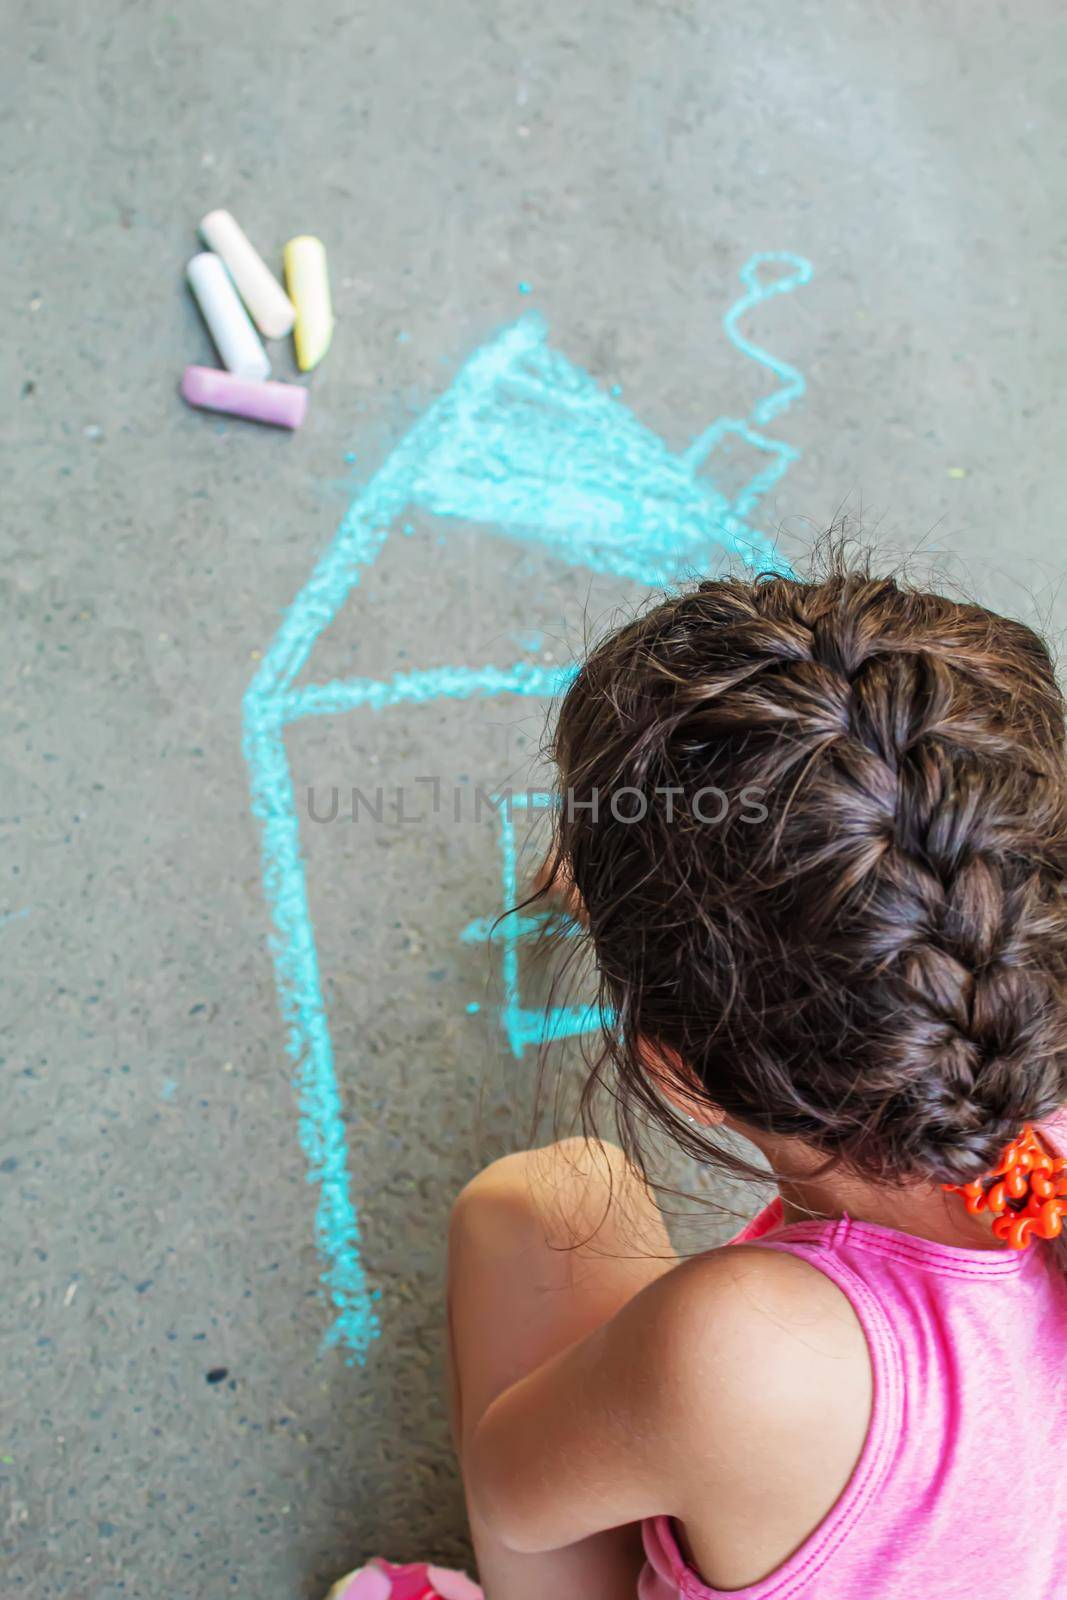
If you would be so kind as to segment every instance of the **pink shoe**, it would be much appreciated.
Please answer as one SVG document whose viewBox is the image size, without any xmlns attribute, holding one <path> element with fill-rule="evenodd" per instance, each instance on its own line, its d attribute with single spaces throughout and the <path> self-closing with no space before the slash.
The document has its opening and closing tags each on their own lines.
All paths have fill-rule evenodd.
<svg viewBox="0 0 1067 1600">
<path fill-rule="evenodd" d="M 376 1557 L 368 1565 L 354 1571 L 334 1584 L 325 1600 L 484 1600 L 483 1591 L 463 1572 L 420 1563 L 395 1565 Z"/>
</svg>

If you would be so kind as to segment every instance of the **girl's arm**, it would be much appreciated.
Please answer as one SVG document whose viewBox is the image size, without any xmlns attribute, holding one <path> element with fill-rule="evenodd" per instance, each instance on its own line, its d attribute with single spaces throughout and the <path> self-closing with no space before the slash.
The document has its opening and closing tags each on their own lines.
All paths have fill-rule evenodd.
<svg viewBox="0 0 1067 1600">
<path fill-rule="evenodd" d="M 558 1548 L 602 1530 L 660 1513 L 682 1521 L 710 1582 L 729 1577 L 739 1530 L 759 1525 L 770 1571 L 816 1526 L 842 1490 L 863 1445 L 870 1401 L 870 1373 L 865 1338 L 847 1300 L 831 1281 L 806 1263 L 779 1251 L 734 1246 L 684 1263 L 649 1285 L 606 1324 L 505 1391 L 489 1407 L 468 1442 L 463 1468 L 473 1504 L 495 1534 L 515 1551 L 535 1552 Z"/>
</svg>

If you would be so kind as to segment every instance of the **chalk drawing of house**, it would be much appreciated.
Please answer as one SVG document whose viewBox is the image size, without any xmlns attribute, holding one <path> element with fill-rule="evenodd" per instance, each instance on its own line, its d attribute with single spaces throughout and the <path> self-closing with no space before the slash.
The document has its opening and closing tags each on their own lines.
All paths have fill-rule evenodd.
<svg viewBox="0 0 1067 1600">
<path fill-rule="evenodd" d="M 261 830 L 261 860 L 278 994 L 295 1071 L 300 1139 L 318 1196 L 314 1227 L 323 1266 L 321 1281 L 334 1313 L 323 1343 L 362 1363 L 379 1327 L 363 1266 L 346 1139 L 301 848 L 298 814 L 284 739 L 286 728 L 304 718 L 457 699 L 510 695 L 549 698 L 563 688 L 570 672 L 522 661 L 511 667 L 451 664 L 379 678 L 356 677 L 295 685 L 317 642 L 405 516 L 415 510 L 482 526 L 488 536 L 546 546 L 563 563 L 653 586 L 669 585 L 725 550 L 752 567 L 782 568 L 774 547 L 752 524 L 751 513 L 797 458 L 798 450 L 762 430 L 805 392 L 802 374 L 746 339 L 739 323 L 756 304 L 806 284 L 813 269 L 791 253 L 762 253 L 751 258 L 740 273 L 745 292 L 723 318 L 724 333 L 739 351 L 773 373 L 779 385 L 745 417 L 718 417 L 683 453 L 674 453 L 624 405 L 549 346 L 542 319 L 526 315 L 471 357 L 445 393 L 425 412 L 355 499 L 264 654 L 244 701 L 244 748 L 250 774 L 252 810 Z M 504 1030 L 517 1053 L 534 1037 L 543 1014 L 523 1011 L 515 991 L 515 933 L 506 934 Z M 759 469 L 730 496 L 715 486 L 715 455 L 740 442 L 756 453 Z M 556 1033 L 587 1028 L 593 1019 L 581 1012 L 549 1019 Z M 504 829 L 504 897 L 514 892 L 514 846 Z"/>
</svg>

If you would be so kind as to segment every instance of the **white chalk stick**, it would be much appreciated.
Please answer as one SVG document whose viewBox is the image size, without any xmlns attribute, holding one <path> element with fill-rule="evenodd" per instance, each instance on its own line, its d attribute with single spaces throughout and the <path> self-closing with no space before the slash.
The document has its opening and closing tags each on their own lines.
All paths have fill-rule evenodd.
<svg viewBox="0 0 1067 1600">
<path fill-rule="evenodd" d="M 222 258 L 255 324 L 266 338 L 282 338 L 291 331 L 295 318 L 295 310 L 280 284 L 229 212 L 216 209 L 200 221 L 199 231 L 206 245 Z"/>
<path fill-rule="evenodd" d="M 238 295 L 232 280 L 220 258 L 211 252 L 202 252 L 191 259 L 186 270 L 187 279 L 206 322 L 223 365 L 235 375 L 252 380 L 266 380 L 270 374 L 270 361 Z"/>
</svg>

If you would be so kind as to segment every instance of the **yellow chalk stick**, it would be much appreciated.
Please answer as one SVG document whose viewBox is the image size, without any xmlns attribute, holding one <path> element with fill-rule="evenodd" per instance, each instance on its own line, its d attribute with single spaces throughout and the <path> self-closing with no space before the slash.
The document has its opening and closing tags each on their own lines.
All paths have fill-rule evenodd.
<svg viewBox="0 0 1067 1600">
<path fill-rule="evenodd" d="M 288 293 L 296 309 L 294 336 L 297 363 L 302 372 L 316 367 L 329 348 L 334 326 L 325 251 L 322 243 L 317 237 L 304 235 L 291 239 L 284 248 L 284 264 Z"/>
</svg>

